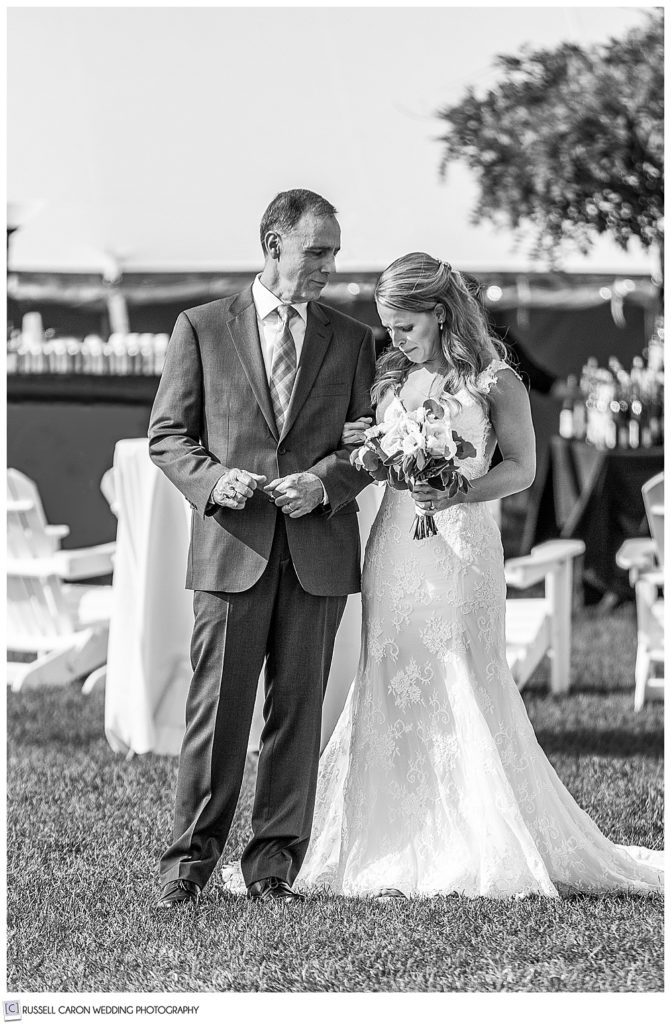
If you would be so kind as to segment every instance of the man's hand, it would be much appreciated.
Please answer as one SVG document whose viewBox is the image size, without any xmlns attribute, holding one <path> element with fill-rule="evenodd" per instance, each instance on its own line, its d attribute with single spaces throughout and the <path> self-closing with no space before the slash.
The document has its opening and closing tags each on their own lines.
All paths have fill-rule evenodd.
<svg viewBox="0 0 671 1024">
<path fill-rule="evenodd" d="M 239 510 L 244 508 L 248 499 L 253 496 L 253 491 L 267 479 L 265 475 L 261 475 L 235 468 L 227 469 L 217 482 L 211 494 L 211 499 L 219 505 L 231 509 Z"/>
<path fill-rule="evenodd" d="M 309 513 L 323 501 L 324 493 L 322 482 L 315 474 L 305 472 L 291 475 L 273 480 L 264 487 L 265 492 L 284 514 L 292 518 L 299 518 Z"/>
<path fill-rule="evenodd" d="M 361 417 L 354 421 L 345 423 L 341 440 L 342 445 L 352 445 L 361 443 L 364 439 L 366 430 L 372 426 L 372 417 Z"/>
</svg>

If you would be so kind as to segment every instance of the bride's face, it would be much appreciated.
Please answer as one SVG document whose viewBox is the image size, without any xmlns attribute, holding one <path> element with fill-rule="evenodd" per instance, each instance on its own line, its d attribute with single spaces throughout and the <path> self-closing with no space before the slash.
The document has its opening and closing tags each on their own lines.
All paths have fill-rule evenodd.
<svg viewBox="0 0 671 1024">
<path fill-rule="evenodd" d="M 387 330 L 393 346 L 402 351 L 414 363 L 421 364 L 435 359 L 441 356 L 440 336 L 437 312 L 433 310 L 426 312 L 404 311 L 378 304 L 377 309 L 382 324 Z"/>
</svg>

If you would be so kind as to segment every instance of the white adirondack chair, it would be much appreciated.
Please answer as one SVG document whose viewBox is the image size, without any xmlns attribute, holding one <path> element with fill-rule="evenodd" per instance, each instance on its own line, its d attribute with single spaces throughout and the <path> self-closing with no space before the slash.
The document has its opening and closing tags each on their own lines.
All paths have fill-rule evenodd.
<svg viewBox="0 0 671 1024">
<path fill-rule="evenodd" d="M 91 548 L 66 551 L 59 549 L 60 541 L 69 532 L 67 527 L 48 526 L 35 484 L 17 470 L 8 470 L 7 526 L 8 536 L 7 580 L 8 611 L 7 620 L 7 681 L 16 691 L 25 685 L 62 684 L 88 675 L 104 663 L 106 658 L 111 588 L 107 586 L 86 586 L 62 581 L 91 578 L 111 573 L 114 544 L 97 545 Z M 23 660 L 31 654 L 32 660 Z"/>
<path fill-rule="evenodd" d="M 545 584 L 545 596 L 536 598 L 511 598 L 506 601 L 506 628 L 507 660 L 518 687 L 522 688 L 545 655 L 550 657 L 550 683 L 552 693 L 556 695 L 568 692 L 570 687 L 571 620 L 573 567 L 573 559 L 583 554 L 585 549 L 584 542 L 577 540 L 553 540 L 537 546 L 526 556 L 506 560 L 505 575 L 507 586 L 522 590 L 541 582 Z"/>
<path fill-rule="evenodd" d="M 112 542 L 76 549 L 60 549 L 61 540 L 70 534 L 69 527 L 65 525 L 48 525 L 37 486 L 33 481 L 18 470 L 7 469 L 7 546 L 9 558 L 51 558 L 54 573 L 62 579 L 70 581 L 95 578 L 112 573 L 112 560 L 116 545 Z"/>
<path fill-rule="evenodd" d="M 661 595 L 664 584 L 664 474 L 660 472 L 642 486 L 642 494 L 651 537 L 629 539 L 621 546 L 616 556 L 617 564 L 628 571 L 631 584 L 635 587 L 637 618 L 637 653 L 636 658 L 634 708 L 639 712 L 649 696 L 664 697 L 664 599 Z M 661 675 L 656 672 L 661 668 Z"/>
</svg>

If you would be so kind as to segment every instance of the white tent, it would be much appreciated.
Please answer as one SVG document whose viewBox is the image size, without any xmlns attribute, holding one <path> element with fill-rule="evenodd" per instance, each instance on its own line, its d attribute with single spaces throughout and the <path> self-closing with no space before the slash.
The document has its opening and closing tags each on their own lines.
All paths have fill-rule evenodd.
<svg viewBox="0 0 671 1024">
<path fill-rule="evenodd" d="M 438 107 L 460 99 L 468 85 L 484 86 L 495 77 L 492 61 L 497 53 L 517 53 L 522 45 L 553 46 L 568 38 L 589 44 L 623 32 L 643 19 L 636 8 L 487 7 L 486 15 L 476 7 L 310 7 L 138 7 L 10 8 L 8 12 L 8 196 L 12 200 L 39 204 L 11 240 L 10 267 L 17 270 L 95 271 L 109 275 L 121 270 L 243 270 L 259 266 L 257 226 L 266 203 L 280 189 L 302 186 L 325 194 L 339 209 L 344 238 L 338 269 L 379 269 L 401 253 L 418 249 L 432 252 L 465 269 L 535 270 L 523 248 L 515 252 L 510 235 L 468 222 L 476 190 L 467 170 L 455 167 L 441 183 Z M 588 259 L 568 253 L 564 269 L 646 274 L 653 260 L 636 247 L 626 254 L 602 238 Z"/>
</svg>

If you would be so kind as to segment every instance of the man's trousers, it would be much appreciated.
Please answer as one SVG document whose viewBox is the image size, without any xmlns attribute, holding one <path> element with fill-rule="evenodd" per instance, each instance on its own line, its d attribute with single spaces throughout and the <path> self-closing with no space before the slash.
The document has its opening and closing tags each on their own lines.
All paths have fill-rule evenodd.
<svg viewBox="0 0 671 1024">
<path fill-rule="evenodd" d="M 252 820 L 252 837 L 242 856 L 242 869 L 246 884 L 272 875 L 293 883 L 306 854 L 312 822 L 320 747 L 322 703 L 330 668 L 335 638 L 347 598 L 309 595 L 301 588 L 291 562 L 283 514 L 279 512 L 267 570 L 250 590 L 238 593 L 195 591 L 194 596 L 195 621 L 191 647 L 192 678 L 186 706 L 186 729 L 180 756 L 176 796 L 173 842 L 161 858 L 160 869 L 162 883 L 183 877 L 204 887 L 225 847 L 241 788 L 258 679 L 266 658 L 264 717 Z"/>
</svg>

